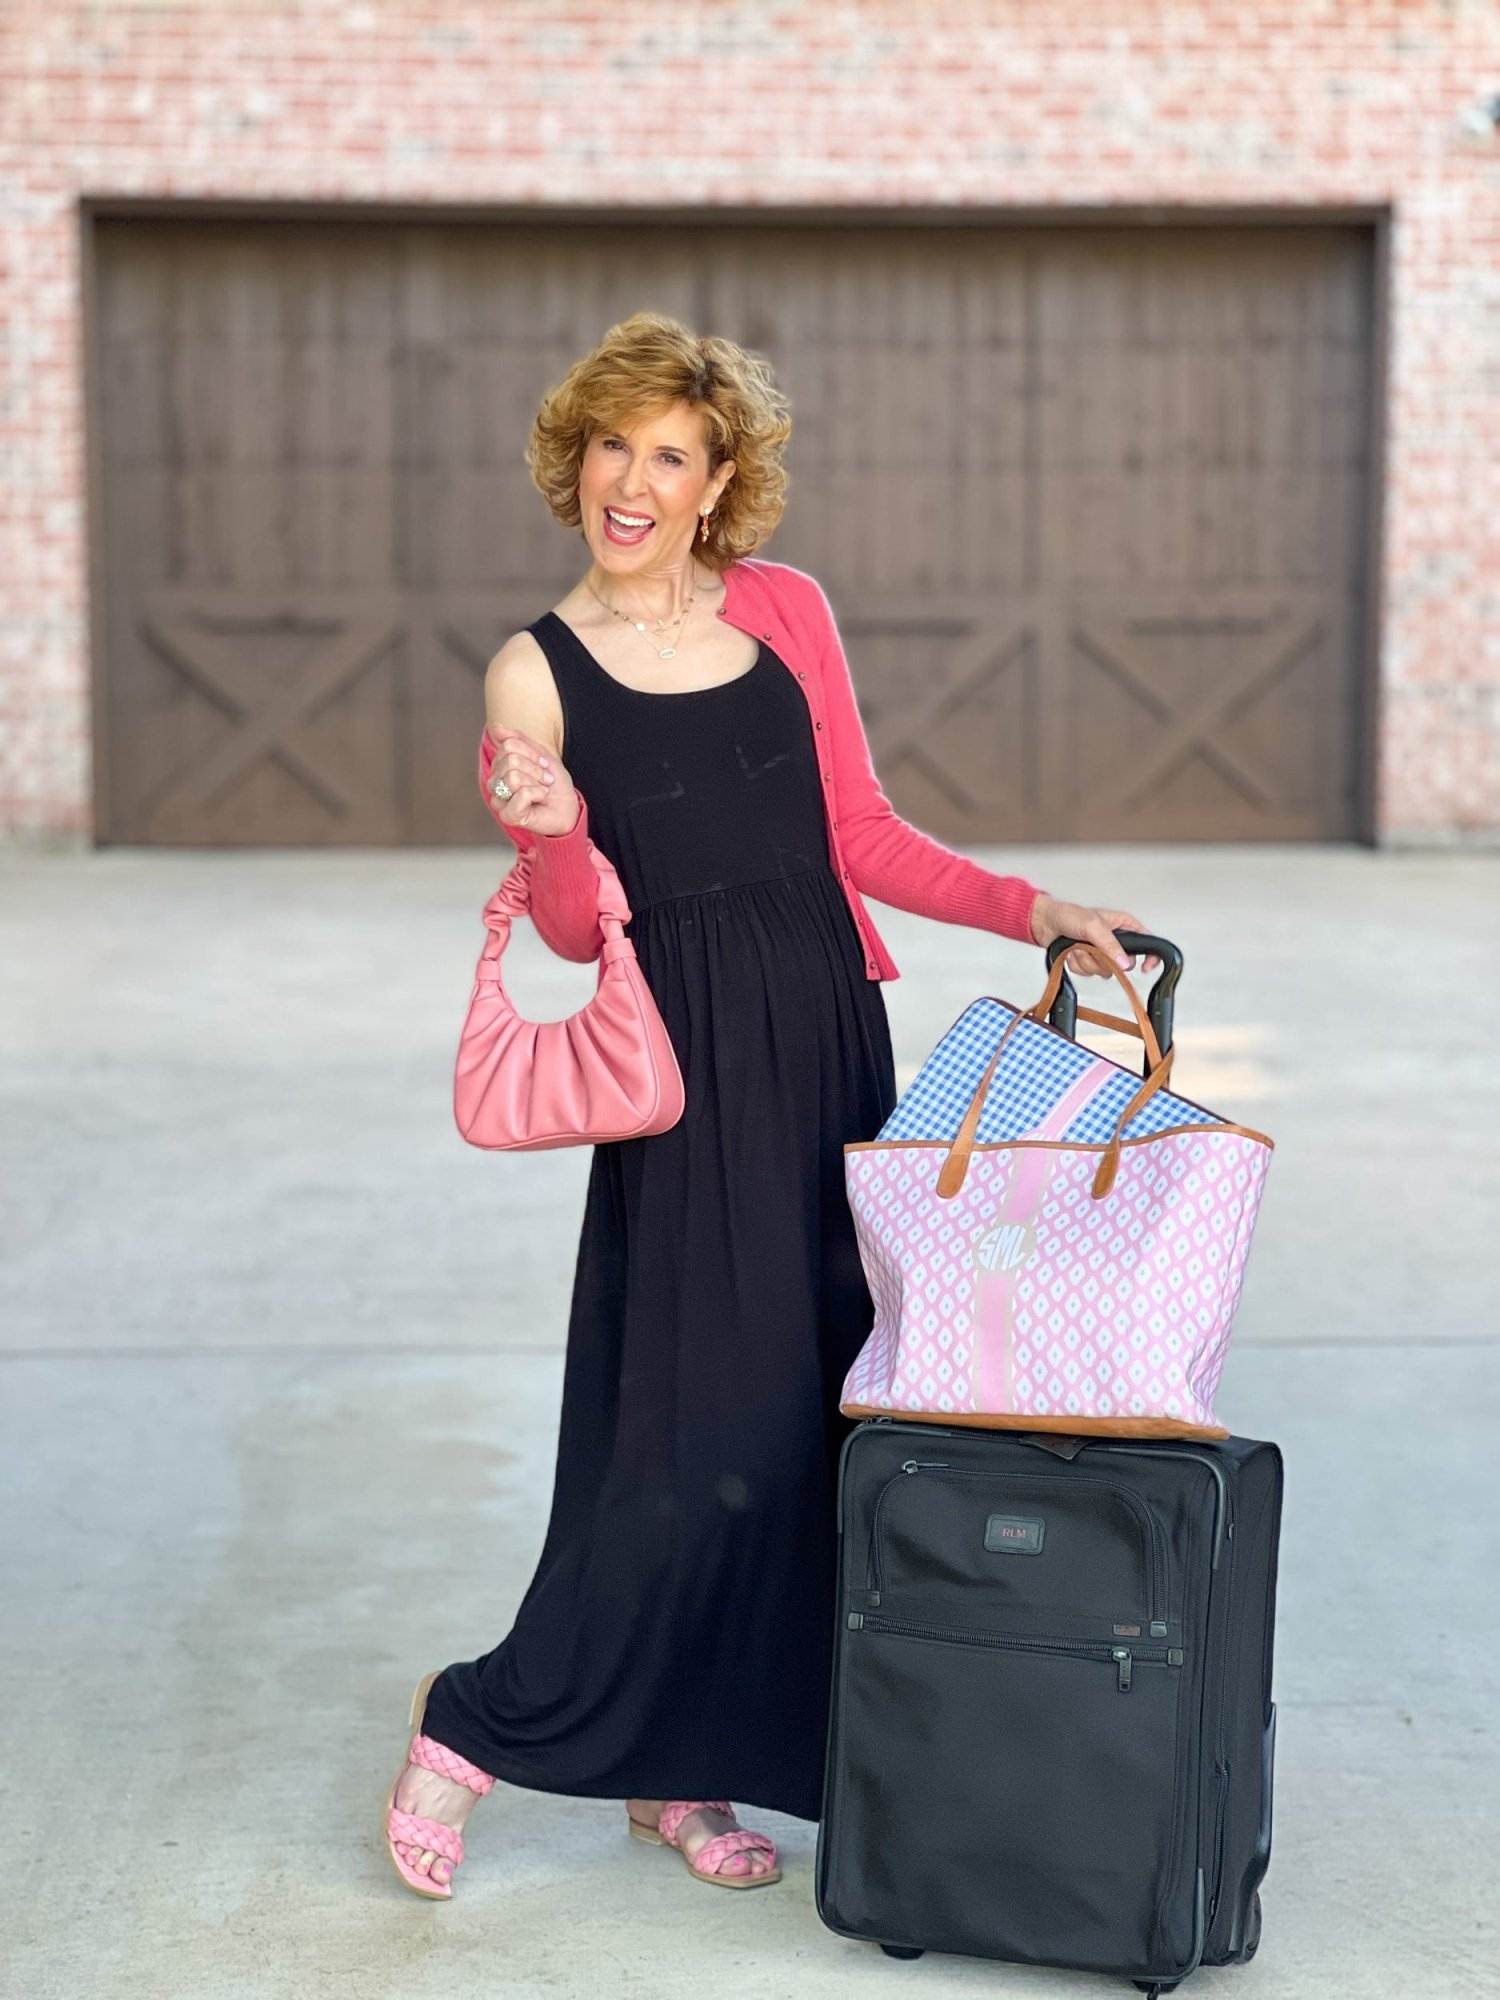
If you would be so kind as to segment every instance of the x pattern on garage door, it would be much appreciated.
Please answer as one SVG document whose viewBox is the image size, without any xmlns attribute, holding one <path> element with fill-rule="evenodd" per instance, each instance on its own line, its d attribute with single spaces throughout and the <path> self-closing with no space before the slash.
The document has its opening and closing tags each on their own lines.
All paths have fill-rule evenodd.
<svg viewBox="0 0 1500 2000">
<path fill-rule="evenodd" d="M 471 781 L 483 666 L 504 637 L 552 603 L 584 566 L 583 544 L 552 523 L 520 455 L 537 397 L 616 317 L 647 303 L 768 353 L 794 403 L 791 506 L 767 553 L 817 574 L 838 610 L 878 770 L 899 811 L 950 841 L 1333 838 L 1354 832 L 1370 318 L 1369 246 L 1348 229 L 563 228 L 116 222 L 102 226 L 99 297 L 108 731 L 105 839 L 176 843 L 443 843 L 493 837 Z"/>
</svg>

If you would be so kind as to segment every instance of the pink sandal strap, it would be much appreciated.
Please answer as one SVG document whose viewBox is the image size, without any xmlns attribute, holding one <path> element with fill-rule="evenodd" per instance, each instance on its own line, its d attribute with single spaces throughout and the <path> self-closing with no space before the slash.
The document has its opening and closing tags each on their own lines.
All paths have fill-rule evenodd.
<svg viewBox="0 0 1500 2000">
<path fill-rule="evenodd" d="M 480 1795 L 487 1794 L 494 1786 L 495 1778 L 443 1744 L 419 1732 L 412 1737 L 408 1752 L 408 1761 L 464 1785 Z"/>
<path fill-rule="evenodd" d="M 431 1819 L 411 1814 L 393 1806 L 388 1812 L 388 1832 L 392 1841 L 409 1845 L 419 1850 L 431 1851 L 446 1857 L 455 1869 L 462 1863 L 464 1850 L 463 1838 L 458 1830 Z"/>
<path fill-rule="evenodd" d="M 690 1859 L 690 1865 L 695 1871 L 706 1874 L 719 1873 L 719 1864 L 731 1854 L 737 1852 L 763 1851 L 769 1855 L 774 1864 L 777 1848 L 767 1835 L 744 1829 L 734 1829 L 706 1841 Z"/>
<path fill-rule="evenodd" d="M 662 1809 L 657 1829 L 663 1840 L 677 1846 L 676 1835 L 684 1818 L 695 1809 L 708 1808 L 727 1813 L 733 1810 L 729 1800 L 677 1800 L 668 1802 Z"/>
</svg>

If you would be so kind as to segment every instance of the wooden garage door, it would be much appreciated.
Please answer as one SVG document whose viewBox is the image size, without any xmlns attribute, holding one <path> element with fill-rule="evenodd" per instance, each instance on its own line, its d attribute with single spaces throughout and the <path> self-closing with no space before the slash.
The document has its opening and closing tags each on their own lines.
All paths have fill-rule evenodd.
<svg viewBox="0 0 1500 2000">
<path fill-rule="evenodd" d="M 471 775 L 484 664 L 505 636 L 554 602 L 587 560 L 531 488 L 520 454 L 539 393 L 616 318 L 649 304 L 768 353 L 794 402 L 791 506 L 767 553 L 818 574 L 840 615 L 878 768 L 898 811 L 949 841 L 1331 839 L 1355 833 L 1371 314 L 1370 247 L 1362 231 L 1341 228 L 609 227 L 114 221 L 100 224 L 95 324 L 102 609 L 99 834 L 104 840 L 188 844 L 443 843 L 492 839 Z"/>
</svg>

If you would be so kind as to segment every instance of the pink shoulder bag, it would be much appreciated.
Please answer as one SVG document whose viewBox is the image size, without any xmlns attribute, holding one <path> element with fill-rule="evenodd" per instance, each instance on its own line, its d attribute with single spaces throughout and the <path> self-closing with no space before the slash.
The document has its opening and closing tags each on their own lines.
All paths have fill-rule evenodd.
<svg viewBox="0 0 1500 2000">
<path fill-rule="evenodd" d="M 562 1020 L 535 1022 L 520 1018 L 505 989 L 500 963 L 514 917 L 529 914 L 531 856 L 523 852 L 483 910 L 487 932 L 459 1044 L 454 1079 L 454 1113 L 459 1132 L 467 1142 L 486 1149 L 532 1150 L 619 1140 L 661 1132 L 676 1123 L 685 1108 L 683 1082 L 673 1046 L 623 925 L 632 915 L 615 868 L 597 848 L 589 850 L 599 875 L 599 919 L 604 936 L 596 994 L 580 1011 Z"/>
</svg>

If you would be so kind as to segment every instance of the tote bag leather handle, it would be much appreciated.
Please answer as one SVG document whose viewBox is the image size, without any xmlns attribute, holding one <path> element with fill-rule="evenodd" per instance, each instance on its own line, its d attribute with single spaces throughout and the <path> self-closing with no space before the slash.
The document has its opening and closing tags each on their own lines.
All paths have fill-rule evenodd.
<svg viewBox="0 0 1500 2000">
<path fill-rule="evenodd" d="M 1153 1026 L 1136 991 L 1122 969 L 1095 950 L 1094 957 L 1125 989 L 1135 1018 L 1133 1023 L 1083 1008 L 1082 1017 L 1138 1035 L 1145 1046 L 1149 1066 L 1146 1079 L 1125 1106 L 1099 1164 L 1092 1191 L 1100 1199 L 1111 1190 L 1118 1170 L 1123 1131 L 1142 1106 L 1168 1081 L 1176 1049 L 1162 1053 Z M 951 1198 L 962 1188 L 971 1159 L 983 1107 L 992 1080 L 1008 1042 L 1023 1020 L 1045 1021 L 1066 973 L 1066 961 L 1059 956 L 1051 969 L 1041 998 L 1030 1008 L 1016 1014 L 1009 1023 L 976 1088 L 938 1176 L 935 1190 L 940 1198 Z"/>
<path fill-rule="evenodd" d="M 1146 1011 L 1157 1033 L 1158 1041 L 1163 1052 L 1172 1044 L 1175 995 L 1183 970 L 1183 953 L 1173 940 L 1119 926 L 1112 932 L 1125 953 L 1156 957 L 1160 967 L 1146 995 Z M 1078 1019 L 1099 1020 L 1098 1016 L 1086 1007 L 1080 1010 L 1078 996 L 1070 978 L 1065 974 L 1049 1015 L 1050 1025 L 1070 1038 L 1075 1038 Z M 1056 959 L 1086 941 L 1061 935 L 1047 946 L 1046 961 L 1049 972 Z M 1133 1033 L 1134 1029 L 1113 1018 L 1103 1023 Z"/>
</svg>

